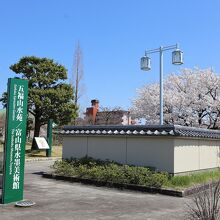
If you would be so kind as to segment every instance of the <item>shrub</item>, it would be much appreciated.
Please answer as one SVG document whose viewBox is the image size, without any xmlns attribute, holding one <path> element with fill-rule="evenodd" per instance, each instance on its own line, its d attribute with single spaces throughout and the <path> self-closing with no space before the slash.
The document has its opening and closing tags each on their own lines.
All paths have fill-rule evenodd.
<svg viewBox="0 0 220 220">
<path fill-rule="evenodd" d="M 55 173 L 61 175 L 70 176 L 74 176 L 82 178 L 86 178 L 93 179 L 101 181 L 116 183 L 132 184 L 148 186 L 156 187 L 160 187 L 167 181 L 168 177 L 168 173 L 162 173 L 151 171 L 149 168 L 145 167 L 132 166 L 124 165 L 110 161 L 95 160 L 92 158 L 85 157 L 80 159 L 73 159 L 66 161 L 59 161 L 54 163 L 53 168 Z"/>
<path fill-rule="evenodd" d="M 72 176 L 76 174 L 75 170 L 71 165 L 71 164 L 66 161 L 56 161 L 53 166 L 52 166 L 55 171 L 55 173 L 60 174 L 58 175 Z"/>
</svg>

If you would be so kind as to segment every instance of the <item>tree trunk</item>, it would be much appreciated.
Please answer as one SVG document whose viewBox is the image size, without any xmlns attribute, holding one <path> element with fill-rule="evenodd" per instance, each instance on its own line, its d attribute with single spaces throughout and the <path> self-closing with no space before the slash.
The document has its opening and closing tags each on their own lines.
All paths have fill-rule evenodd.
<svg viewBox="0 0 220 220">
<path fill-rule="evenodd" d="M 198 113 L 198 122 L 200 128 L 202 124 L 202 113 Z"/>
<path fill-rule="evenodd" d="M 35 117 L 35 122 L 34 135 L 32 143 L 32 147 L 31 150 L 35 150 L 38 149 L 37 146 L 36 141 L 35 143 L 34 137 L 39 137 L 41 124 L 40 125 L 40 121 Z"/>
</svg>

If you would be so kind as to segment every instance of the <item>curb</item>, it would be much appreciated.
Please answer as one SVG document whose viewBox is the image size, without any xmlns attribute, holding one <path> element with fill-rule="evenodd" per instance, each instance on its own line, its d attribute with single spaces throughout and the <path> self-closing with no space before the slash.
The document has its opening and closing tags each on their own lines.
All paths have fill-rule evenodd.
<svg viewBox="0 0 220 220">
<path fill-rule="evenodd" d="M 42 177 L 51 179 L 62 180 L 70 182 L 79 182 L 85 184 L 93 185 L 98 186 L 104 186 L 112 188 L 117 188 L 122 190 L 124 189 L 136 191 L 152 193 L 157 193 L 165 195 L 173 196 L 178 197 L 183 197 L 185 196 L 184 191 L 180 191 L 176 190 L 166 189 L 151 187 L 149 187 L 138 185 L 129 184 L 117 183 L 102 181 L 94 180 L 90 179 L 86 179 L 75 177 L 70 177 L 57 175 L 49 173 L 44 173 L 43 172 Z"/>
<path fill-rule="evenodd" d="M 43 161 L 55 161 L 63 159 L 60 157 L 50 157 L 42 158 L 38 157 L 40 158 L 31 158 L 25 159 L 25 162 L 37 162 L 40 161 L 38 162 Z"/>
<path fill-rule="evenodd" d="M 183 197 L 193 195 L 191 194 L 195 194 L 208 189 L 214 187 L 218 184 L 219 184 L 219 181 L 214 181 L 209 183 L 201 185 L 200 185 L 193 187 L 188 188 L 183 191 Z"/>
<path fill-rule="evenodd" d="M 181 191 L 181 190 L 168 189 L 151 187 L 129 184 L 117 183 L 102 181 L 95 180 L 91 179 L 87 179 L 76 177 L 72 177 L 64 176 L 48 173 L 44 173 L 43 172 L 42 177 L 47 178 L 72 182 L 79 182 L 85 184 L 99 186 L 97 187 L 103 186 L 113 188 L 121 189 L 121 190 L 125 189 L 130 190 L 144 192 L 153 193 L 157 193 L 170 196 L 180 197 L 184 197 L 192 195 L 208 189 L 216 186 L 220 182 L 216 181 L 202 185 L 198 185 L 194 187 L 191 187 Z"/>
</svg>

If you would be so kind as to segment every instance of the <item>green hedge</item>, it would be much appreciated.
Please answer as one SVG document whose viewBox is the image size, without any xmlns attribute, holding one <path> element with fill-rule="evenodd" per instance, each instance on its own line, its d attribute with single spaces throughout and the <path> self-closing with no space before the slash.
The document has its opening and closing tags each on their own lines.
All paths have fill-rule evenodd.
<svg viewBox="0 0 220 220">
<path fill-rule="evenodd" d="M 53 164 L 54 173 L 60 175 L 69 176 L 73 176 L 81 178 L 85 178 L 103 181 L 115 183 L 132 184 L 147 186 L 154 187 L 158 188 L 165 184 L 168 180 L 168 173 L 161 173 L 153 171 L 149 168 L 145 167 L 132 166 L 119 164 L 114 162 L 109 161 L 93 160 L 95 159 L 84 157 L 86 158 L 57 161 Z"/>
</svg>

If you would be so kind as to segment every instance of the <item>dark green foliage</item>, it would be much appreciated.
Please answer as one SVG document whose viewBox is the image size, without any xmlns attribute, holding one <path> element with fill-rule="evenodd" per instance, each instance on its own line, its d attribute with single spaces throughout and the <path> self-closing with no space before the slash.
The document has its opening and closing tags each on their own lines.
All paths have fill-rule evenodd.
<svg viewBox="0 0 220 220">
<path fill-rule="evenodd" d="M 39 131 L 41 126 L 47 123 L 50 118 L 58 125 L 63 125 L 69 123 L 72 119 L 76 117 L 77 110 L 73 102 L 73 89 L 71 85 L 64 83 L 67 78 L 67 71 L 64 66 L 54 62 L 52 59 L 42 58 L 32 56 L 30 57 L 24 57 L 20 59 L 18 63 L 10 66 L 10 69 L 17 74 L 21 74 L 21 78 L 29 80 L 29 84 L 28 110 L 35 118 L 35 132 L 34 136 L 39 136 Z M 7 97 L 5 92 L 0 100 L 5 104 L 6 104 Z"/>
<path fill-rule="evenodd" d="M 85 158 L 59 161 L 56 161 L 53 166 L 54 172 L 56 174 L 66 176 L 73 176 L 82 178 L 98 180 L 110 183 L 132 184 L 160 188 L 160 187 L 171 188 L 186 188 L 192 186 L 208 183 L 211 181 L 216 181 L 220 179 L 220 170 L 206 172 L 183 176 L 172 176 L 167 173 L 159 172 L 154 171 L 147 167 L 143 167 L 133 166 L 124 165 L 110 161 L 105 161 L 97 160 L 87 157 L 83 157 Z"/>
<path fill-rule="evenodd" d="M 161 187 L 168 179 L 168 173 L 160 173 L 151 171 L 149 168 L 124 165 L 109 161 L 95 160 L 91 158 L 85 157 L 80 159 L 74 159 L 66 161 L 57 161 L 53 166 L 54 171 L 56 174 L 68 176 L 77 176 L 77 177 L 93 179 L 108 182 L 116 183 L 133 184 L 146 186 L 157 187 Z"/>
<path fill-rule="evenodd" d="M 184 176 L 172 176 L 167 173 L 156 172 L 155 169 L 151 169 L 148 167 L 143 167 L 124 165 L 110 161 L 105 161 L 97 160 L 87 157 L 83 157 L 85 158 L 67 160 L 55 162 L 53 166 L 55 173 L 60 175 L 69 176 L 74 176 L 83 178 L 94 179 L 98 180 L 118 183 L 133 184 L 147 186 L 171 188 L 180 188 L 180 189 L 201 184 L 208 183 L 211 181 L 216 181 L 220 179 L 220 170 L 198 173 L 193 174 Z"/>
<path fill-rule="evenodd" d="M 73 100 L 73 90 L 71 86 L 62 81 L 67 80 L 67 71 L 64 66 L 54 62 L 52 59 L 42 58 L 33 57 L 25 57 L 21 58 L 19 62 L 15 64 L 10 66 L 10 69 L 14 71 L 17 74 L 22 74 L 21 78 L 29 80 L 29 110 L 35 117 L 41 125 L 46 124 L 48 119 L 52 118 L 56 124 L 64 124 L 69 122 L 72 117 L 73 119 L 75 112 L 75 107 L 71 100 Z"/>
</svg>

